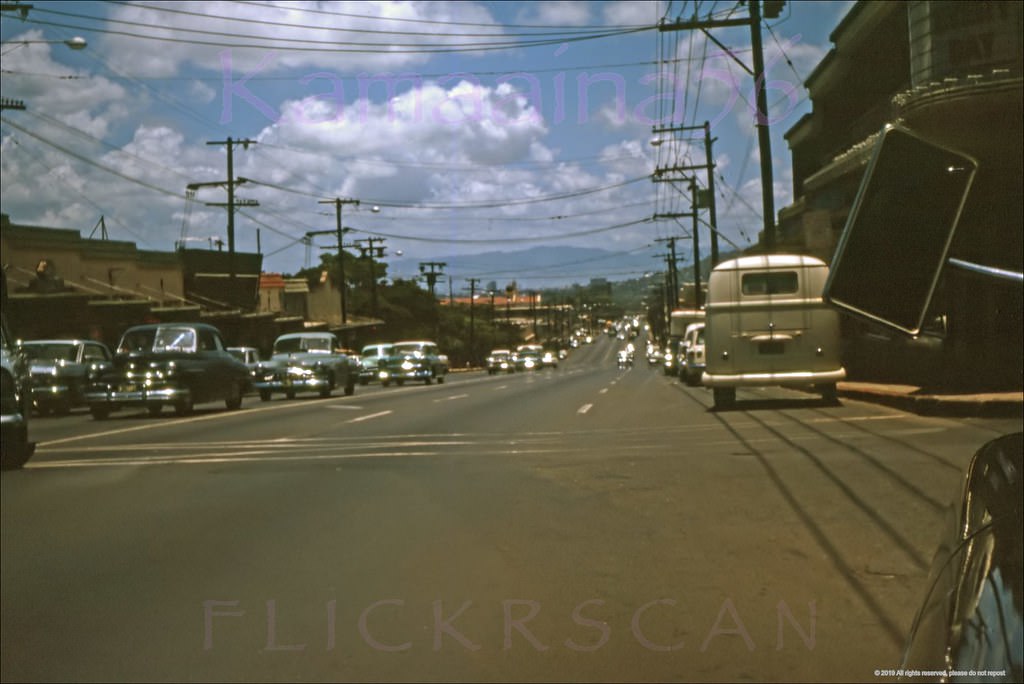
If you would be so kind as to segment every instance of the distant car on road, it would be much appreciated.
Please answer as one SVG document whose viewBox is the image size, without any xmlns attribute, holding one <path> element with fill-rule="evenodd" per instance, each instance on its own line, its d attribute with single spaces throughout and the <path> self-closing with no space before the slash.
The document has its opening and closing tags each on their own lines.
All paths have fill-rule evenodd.
<svg viewBox="0 0 1024 684">
<path fill-rule="evenodd" d="M 41 414 L 52 412 L 61 415 L 68 414 L 73 407 L 85 405 L 85 392 L 89 383 L 102 372 L 111 367 L 113 355 L 107 346 L 98 341 L 75 339 L 27 340 L 20 345 L 29 363 L 32 380 L 32 397 L 35 408 Z"/>
<path fill-rule="evenodd" d="M 487 369 L 488 373 L 492 375 L 498 373 L 514 373 L 516 369 L 514 359 L 511 351 L 507 349 L 496 349 L 491 352 L 486 360 Z"/>
<path fill-rule="evenodd" d="M 293 399 L 299 391 L 315 391 L 322 397 L 329 397 L 335 388 L 342 387 L 346 396 L 352 395 L 359 375 L 359 367 L 355 358 L 341 352 L 337 336 L 327 332 L 303 332 L 280 335 L 274 342 L 271 359 L 262 362 L 258 365 L 253 384 L 262 401 L 269 401 L 275 392 L 283 392 L 288 399 Z"/>
<path fill-rule="evenodd" d="M 428 341 L 402 341 L 394 343 L 391 355 L 380 360 L 379 367 L 379 375 L 382 386 L 387 387 L 392 381 L 401 386 L 408 380 L 418 380 L 430 385 L 435 380 L 440 384 L 444 382 L 449 369 L 448 357 L 440 352 L 435 342 Z"/>
<path fill-rule="evenodd" d="M 177 416 L 189 415 L 193 410 L 194 404 L 222 400 L 229 411 L 239 409 L 250 379 L 248 368 L 227 351 L 219 331 L 211 325 L 200 323 L 161 323 L 131 327 L 123 335 L 112 365 L 90 383 L 85 396 L 94 420 L 106 419 L 111 412 L 127 406 L 144 406 L 152 416 L 158 415 L 164 406 L 172 406 Z"/>
<path fill-rule="evenodd" d="M 685 383 L 692 386 L 699 385 L 706 366 L 704 333 L 705 329 L 705 323 L 696 323 L 689 326 L 684 341 L 685 347 L 686 363 L 683 372 L 683 378 Z"/>
<path fill-rule="evenodd" d="M 360 384 L 365 385 L 372 381 L 379 379 L 379 364 L 381 359 L 391 355 L 393 349 L 393 345 L 389 343 L 376 343 L 367 345 L 363 347 L 360 355 L 360 365 L 359 378 Z"/>
</svg>

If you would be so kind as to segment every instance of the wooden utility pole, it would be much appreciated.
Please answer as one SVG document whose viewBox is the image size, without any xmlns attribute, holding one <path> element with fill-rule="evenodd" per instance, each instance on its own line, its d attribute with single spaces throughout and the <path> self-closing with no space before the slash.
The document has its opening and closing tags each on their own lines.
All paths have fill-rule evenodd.
<svg viewBox="0 0 1024 684">
<path fill-rule="evenodd" d="M 236 204 L 234 194 L 235 185 L 244 181 L 235 180 L 233 166 L 233 150 L 235 145 L 241 145 L 246 149 L 257 142 L 249 139 L 234 140 L 229 136 L 225 141 L 208 141 L 206 145 L 225 145 L 227 149 L 227 179 L 226 183 L 228 196 L 228 201 L 226 205 L 210 205 L 214 206 L 226 206 L 228 215 L 227 226 L 230 276 L 233 280 L 236 276 L 235 253 L 235 232 L 234 217 Z M 255 205 L 255 201 L 247 201 L 247 205 Z"/>
</svg>

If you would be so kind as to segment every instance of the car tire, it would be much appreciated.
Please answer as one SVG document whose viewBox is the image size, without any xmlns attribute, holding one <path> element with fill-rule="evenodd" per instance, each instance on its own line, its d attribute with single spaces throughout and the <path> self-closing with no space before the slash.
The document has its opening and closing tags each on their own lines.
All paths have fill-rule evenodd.
<svg viewBox="0 0 1024 684">
<path fill-rule="evenodd" d="M 190 398 L 178 400 L 174 405 L 175 414 L 180 417 L 192 414 L 194 409 L 194 403 L 191 397 Z"/>
<path fill-rule="evenodd" d="M 243 399 L 243 390 L 241 385 L 233 385 L 233 390 L 225 400 L 226 409 L 230 411 L 237 410 L 241 407 Z"/>
<path fill-rule="evenodd" d="M 344 387 L 344 396 L 350 396 L 354 395 L 355 391 L 355 385 L 354 381 L 347 383 Z"/>
<path fill-rule="evenodd" d="M 444 374 L 437 376 L 437 383 L 440 384 L 444 384 L 445 380 L 445 378 Z"/>
<path fill-rule="evenodd" d="M 157 417 L 160 415 L 162 408 L 162 404 L 153 404 L 146 407 L 148 415 L 151 417 Z"/>
<path fill-rule="evenodd" d="M 365 378 L 360 378 L 359 383 L 360 385 L 364 386 L 368 385 L 369 381 L 369 379 Z"/>
<path fill-rule="evenodd" d="M 295 391 L 293 390 L 287 390 L 285 393 L 286 398 L 290 400 L 291 400 L 295 399 L 296 395 Z"/>
<path fill-rule="evenodd" d="M 259 394 L 261 402 L 266 402 L 270 401 L 272 396 L 272 392 L 268 390 L 260 390 Z"/>
<path fill-rule="evenodd" d="M 820 393 L 824 401 L 830 404 L 838 404 L 838 392 L 836 383 L 824 383 L 816 386 L 816 390 Z"/>
<path fill-rule="evenodd" d="M 390 381 L 388 380 L 381 380 L 381 386 L 385 388 L 386 388 L 390 386 Z"/>
<path fill-rule="evenodd" d="M 89 407 L 90 413 L 94 420 L 104 420 L 110 417 L 110 407 L 103 404 L 94 404 Z"/>
<path fill-rule="evenodd" d="M 424 385 L 428 385 L 432 384 L 433 380 L 434 379 L 432 375 L 424 378 Z"/>
<path fill-rule="evenodd" d="M 396 381 L 396 382 L 399 387 L 404 386 L 404 380 L 400 379 Z"/>
<path fill-rule="evenodd" d="M 11 470 L 20 469 L 31 457 L 34 452 L 35 445 L 29 441 L 27 425 L 23 425 L 5 442 L 0 447 L 0 470 Z"/>
</svg>

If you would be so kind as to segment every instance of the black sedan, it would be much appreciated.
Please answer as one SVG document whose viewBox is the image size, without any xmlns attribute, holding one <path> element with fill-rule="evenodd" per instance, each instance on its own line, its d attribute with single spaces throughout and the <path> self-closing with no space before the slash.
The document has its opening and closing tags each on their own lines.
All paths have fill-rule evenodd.
<svg viewBox="0 0 1024 684">
<path fill-rule="evenodd" d="M 228 411 L 239 408 L 249 382 L 249 369 L 227 351 L 219 332 L 215 327 L 200 323 L 166 323 L 137 326 L 125 331 L 118 346 L 113 366 L 90 385 L 85 397 L 93 417 L 98 420 L 107 418 L 110 412 L 126 406 L 145 407 L 151 415 L 157 416 L 165 405 L 172 406 L 177 415 L 189 415 L 195 404 L 223 400 Z"/>
<path fill-rule="evenodd" d="M 29 361 L 32 378 L 32 395 L 35 408 L 41 414 L 52 412 L 61 415 L 68 414 L 73 407 L 84 405 L 86 387 L 94 379 L 111 366 L 112 354 L 107 346 L 98 341 L 75 339 L 29 340 L 22 343 L 22 350 Z"/>
</svg>

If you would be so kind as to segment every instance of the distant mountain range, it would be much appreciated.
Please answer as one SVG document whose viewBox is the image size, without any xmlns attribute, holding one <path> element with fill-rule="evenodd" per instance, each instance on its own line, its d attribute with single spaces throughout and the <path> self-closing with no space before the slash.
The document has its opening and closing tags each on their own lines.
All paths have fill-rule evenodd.
<svg viewBox="0 0 1024 684">
<path fill-rule="evenodd" d="M 464 255 L 432 257 L 428 261 L 445 263 L 443 281 L 446 288 L 449 275 L 457 291 L 468 287 L 467 278 L 479 278 L 478 290 L 487 290 L 492 281 L 500 291 L 514 280 L 520 288 L 542 289 L 563 287 L 575 284 L 586 285 L 594 278 L 603 278 L 609 281 L 626 280 L 640 277 L 646 272 L 665 271 L 664 260 L 654 259 L 656 248 L 625 254 L 597 248 L 562 246 L 541 246 L 517 251 L 497 251 Z M 411 278 L 420 274 L 419 264 L 429 259 L 412 259 L 392 258 L 387 261 L 391 278 Z"/>
</svg>

